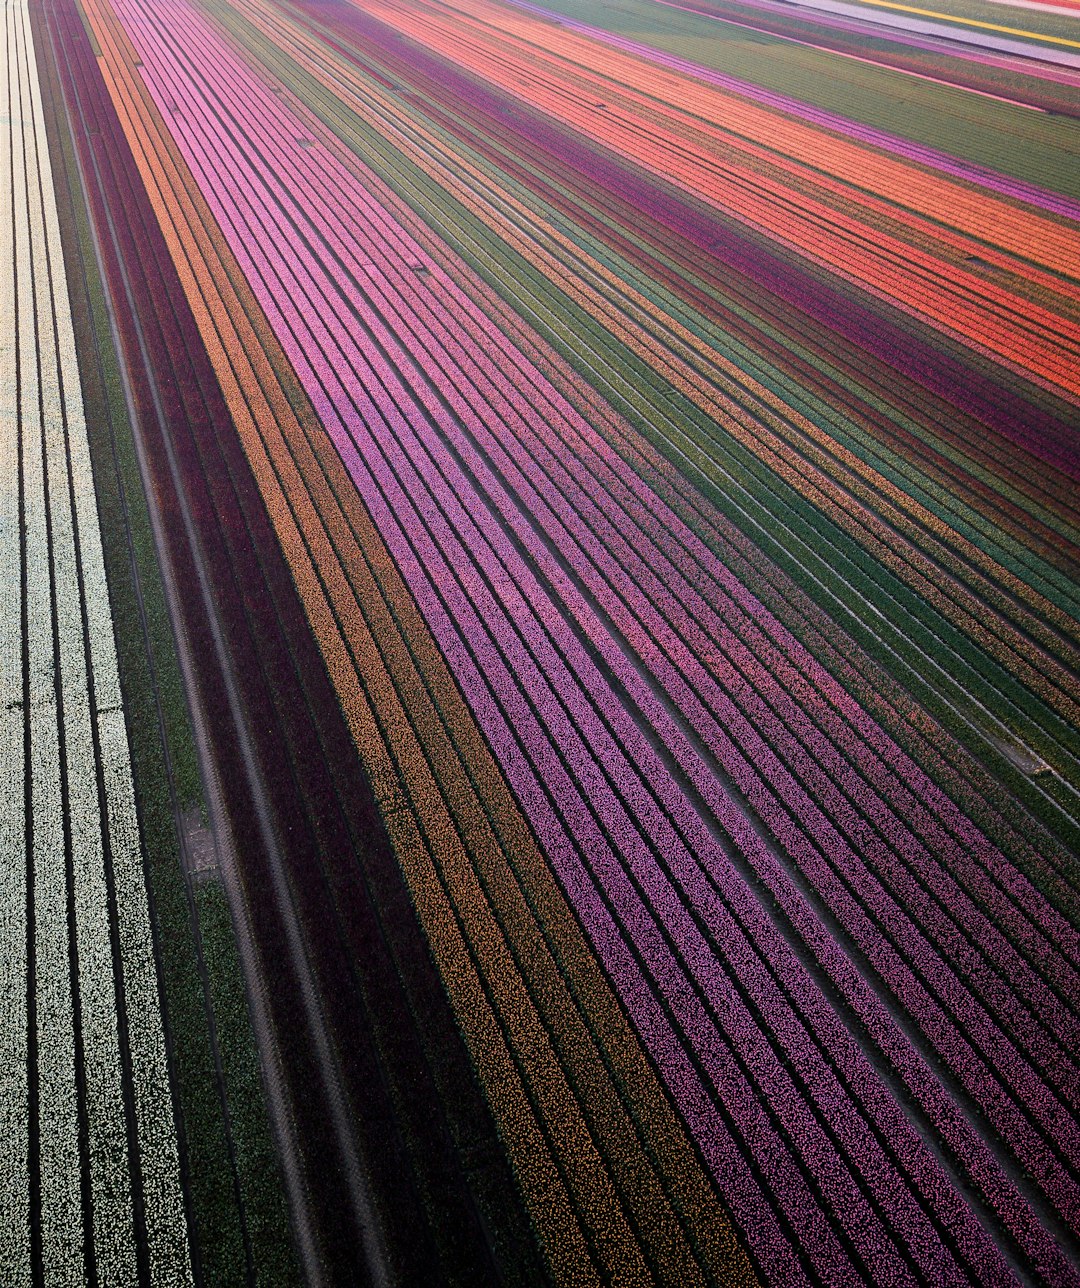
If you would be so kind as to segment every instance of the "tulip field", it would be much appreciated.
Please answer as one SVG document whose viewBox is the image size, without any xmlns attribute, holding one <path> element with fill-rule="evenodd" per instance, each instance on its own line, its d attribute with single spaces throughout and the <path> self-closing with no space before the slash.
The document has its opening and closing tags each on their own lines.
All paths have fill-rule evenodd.
<svg viewBox="0 0 1080 1288">
<path fill-rule="evenodd" d="M 1080 6 L 997 0 L 679 0 L 5 0 L 1 345 L 4 726 L 0 1265 L 4 1284 L 1080 1285 Z"/>
</svg>

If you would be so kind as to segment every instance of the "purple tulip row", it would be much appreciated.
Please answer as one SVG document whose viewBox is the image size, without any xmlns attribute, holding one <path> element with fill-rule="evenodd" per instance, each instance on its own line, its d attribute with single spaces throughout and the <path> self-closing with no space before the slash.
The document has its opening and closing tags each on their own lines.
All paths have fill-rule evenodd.
<svg viewBox="0 0 1080 1288">
<path fill-rule="evenodd" d="M 270 93 L 192 7 L 155 14 L 132 2 L 118 5 L 150 88 L 573 900 L 606 967 L 764 1264 L 784 1283 L 807 1271 L 841 1283 L 861 1278 L 963 1280 L 962 1261 L 987 1282 L 1008 1277 L 998 1253 L 742 875 L 764 881 L 811 952 L 1019 1240 L 1049 1257 L 1036 1222 L 880 1000 L 858 975 L 813 908 L 825 906 L 1066 1214 L 1074 1214 L 1077 1143 L 1044 1075 L 1075 1095 L 1075 1066 L 1049 1030 L 1076 1018 L 1018 950 L 1039 957 L 1041 930 L 1005 893 L 1015 875 L 985 841 L 964 861 L 965 820 L 918 781 L 918 772 L 556 393 L 479 314 L 327 147 L 307 148 L 311 128 Z M 974 886 L 981 871 L 1001 869 L 990 906 L 1017 942 L 998 931 L 935 855 L 956 859 Z M 1053 983 L 1063 989 L 1074 967 L 1062 956 Z"/>
</svg>

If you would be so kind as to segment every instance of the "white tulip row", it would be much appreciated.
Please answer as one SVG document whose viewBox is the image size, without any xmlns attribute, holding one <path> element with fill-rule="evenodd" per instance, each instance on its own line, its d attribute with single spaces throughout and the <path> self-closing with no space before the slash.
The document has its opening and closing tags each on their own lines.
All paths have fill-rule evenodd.
<svg viewBox="0 0 1080 1288">
<path fill-rule="evenodd" d="M 86 1085 L 94 1250 L 100 1283 L 137 1283 L 132 1201 L 106 877 L 106 853 L 111 855 L 120 930 L 121 962 L 153 1283 L 187 1284 L 191 1275 L 173 1119 L 128 749 L 57 214 L 27 0 L 6 0 L 0 110 L 12 120 L 0 141 L 0 192 L 14 199 L 0 214 L 0 353 L 2 529 L 4 761 L 13 791 L 3 793 L 0 845 L 4 984 L 0 1065 L 5 1079 L 0 1121 L 3 1283 L 28 1283 L 27 1155 L 30 1130 L 26 1078 L 26 945 L 27 851 L 22 774 L 29 771 L 38 1061 L 41 1223 L 45 1282 L 58 1288 L 84 1281 L 71 960 L 76 959 Z M 72 920 L 69 924 L 64 823 L 72 859 Z M 24 666 L 29 674 L 29 708 L 23 713 Z M 29 727 L 29 766 L 23 764 L 23 736 Z M 20 474 L 24 540 L 19 532 Z"/>
</svg>

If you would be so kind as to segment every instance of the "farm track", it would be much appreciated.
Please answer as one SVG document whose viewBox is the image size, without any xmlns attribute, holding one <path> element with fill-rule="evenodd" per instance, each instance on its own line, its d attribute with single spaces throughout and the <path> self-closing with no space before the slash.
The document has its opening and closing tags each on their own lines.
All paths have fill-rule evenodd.
<svg viewBox="0 0 1080 1288">
<path fill-rule="evenodd" d="M 966 114 L 1031 135 L 1032 169 L 980 177 L 989 124 L 973 130 L 970 156 L 881 130 L 854 89 L 849 116 L 733 82 L 648 43 L 648 0 L 625 0 L 598 31 L 558 9 L 493 0 L 170 0 L 49 0 L 45 7 L 113 310 L 221 823 L 232 896 L 309 1281 L 626 1283 L 1080 1283 L 1080 904 L 1080 734 L 1076 474 L 1080 273 L 1074 223 L 1040 124 L 992 95 L 997 55 L 985 56 L 979 97 L 942 97 L 944 139 Z M 84 1207 L 96 1181 L 91 1093 L 79 1086 L 67 1149 L 81 1160 Z M 52 510 L 19 502 L 19 526 L 54 547 Z M 31 956 L 61 951 L 43 902 Z M 925 68 L 938 53 L 896 39 L 889 56 Z M 24 571 L 23 637 L 41 614 Z M 78 1017 L 64 1038 L 77 1059 L 85 1033 Z M 154 1241 L 134 1237 L 144 1278 Z"/>
</svg>

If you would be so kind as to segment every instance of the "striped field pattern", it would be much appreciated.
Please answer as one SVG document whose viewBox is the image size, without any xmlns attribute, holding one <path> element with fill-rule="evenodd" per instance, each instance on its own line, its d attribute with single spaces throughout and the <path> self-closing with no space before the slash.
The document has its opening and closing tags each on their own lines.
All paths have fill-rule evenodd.
<svg viewBox="0 0 1080 1288">
<path fill-rule="evenodd" d="M 265 574 L 283 557 L 290 584 L 273 593 L 283 658 L 320 657 L 395 862 L 539 1249 L 535 1275 L 565 1284 L 1080 1284 L 1080 591 L 1077 584 L 1080 397 L 1080 26 L 1067 11 L 959 0 L 941 7 L 753 0 L 42 0 L 68 113 L 86 120 L 84 156 L 124 158 L 98 177 L 98 236 L 111 227 L 148 368 L 160 370 L 159 420 L 197 423 L 198 457 L 175 445 L 173 475 L 198 474 L 209 500 L 185 519 L 209 553 Z M 26 1058 L 26 1023 L 4 1030 L 4 1074 L 102 1051 L 40 1138 L 42 1184 L 74 1184 L 59 1155 L 122 1128 L 112 974 L 79 969 L 81 1018 L 73 1023 L 69 937 L 119 963 L 127 992 L 151 988 L 128 869 L 131 844 L 105 613 L 61 295 L 23 9 L 9 2 L 10 157 L 14 272 L 3 280 L 19 329 L 3 356 L 5 541 L 5 584 L 22 586 L 21 615 L 4 615 L 5 722 L 25 729 L 4 772 L 42 798 L 4 792 L 4 947 L 51 985 L 36 996 L 38 1060 Z M 362 860 L 328 839 L 310 866 L 278 880 L 283 950 L 328 1093 L 353 1233 L 312 1234 L 305 1269 L 332 1282 L 354 1253 L 375 1282 L 479 1282 L 439 1229 L 437 1183 L 417 1182 L 435 1253 L 400 1251 L 361 1142 L 350 1164 L 350 1106 L 365 1099 L 345 1017 L 329 995 L 315 892 L 326 881 L 348 980 L 364 979 L 367 936 L 342 910 L 349 881 L 372 890 L 373 924 L 394 948 L 393 920 Z M 302 748 L 340 762 L 313 688 L 299 696 L 288 780 L 318 822 L 340 807 Z M 20 1108 L 4 1133 L 6 1202 L 20 1202 L 27 1147 Z M 154 1033 L 124 1036 L 153 1133 Z M 178 1239 L 164 1148 L 151 1241 Z M 491 1277 L 527 1279 L 490 1214 Z M 67 866 L 26 861 L 23 834 Z M 407 954 L 397 953 L 394 978 L 414 997 Z M 169 306 L 139 281 L 176 280 Z M 102 1157 L 94 1186 L 121 1185 Z M 394 1066 L 386 1038 L 370 1067 Z M 28 1005 L 21 974 L 8 1007 Z"/>
</svg>

